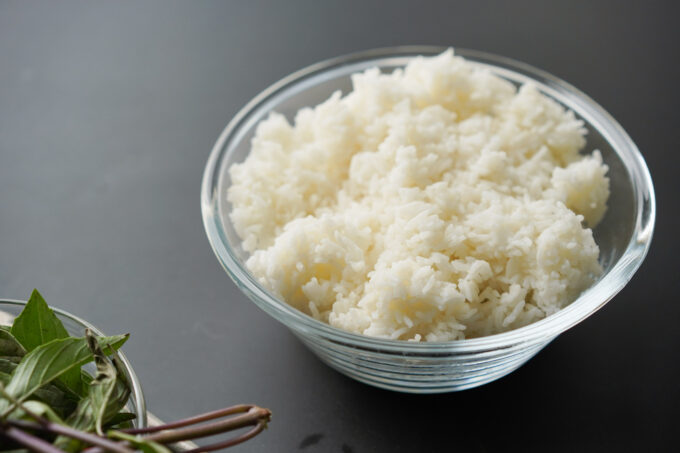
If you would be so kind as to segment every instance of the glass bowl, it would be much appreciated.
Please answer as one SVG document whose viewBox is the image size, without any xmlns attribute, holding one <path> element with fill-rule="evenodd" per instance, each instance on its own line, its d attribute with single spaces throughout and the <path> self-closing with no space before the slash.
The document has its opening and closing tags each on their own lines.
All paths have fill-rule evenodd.
<svg viewBox="0 0 680 453">
<path fill-rule="evenodd" d="M 345 94 L 351 90 L 350 75 L 375 66 L 386 72 L 402 67 L 414 56 L 439 54 L 446 48 L 409 46 L 373 50 L 323 61 L 291 74 L 260 93 L 241 110 L 226 127 L 214 146 L 204 172 L 201 197 L 203 219 L 208 238 L 219 261 L 242 292 L 263 310 L 285 325 L 324 362 L 350 377 L 374 386 L 403 392 L 428 393 L 455 391 L 482 385 L 506 375 L 526 362 L 558 335 L 586 318 L 600 308 L 622 289 L 640 266 L 650 246 L 655 218 L 655 202 L 652 181 L 645 163 L 636 146 L 619 124 L 601 107 L 576 88 L 545 72 L 507 58 L 471 50 L 456 49 L 456 54 L 517 85 L 533 80 L 542 93 L 575 112 L 588 129 L 586 152 L 599 149 L 609 169 L 611 192 L 606 216 L 593 232 L 600 249 L 600 261 L 604 271 L 600 279 L 572 303 L 557 313 L 527 326 L 503 333 L 477 338 L 437 343 L 418 343 L 375 338 L 347 332 L 315 320 L 272 295 L 249 272 L 244 264 L 247 256 L 228 216 L 230 205 L 226 198 L 226 189 L 231 183 L 227 168 L 247 157 L 256 125 L 272 111 L 277 111 L 291 120 L 300 108 L 319 104 L 337 89 Z"/>
<path fill-rule="evenodd" d="M 132 422 L 134 428 L 143 428 L 147 427 L 147 416 L 146 405 L 140 382 L 137 377 L 128 360 L 121 351 L 119 355 L 124 367 L 125 375 L 131 387 L 131 393 L 125 409 L 125 411 L 135 414 L 136 418 Z M 93 333 L 99 336 L 104 335 L 101 331 L 89 323 L 69 313 L 57 308 L 51 307 L 55 314 L 63 324 L 69 335 L 76 337 L 82 337 L 86 328 L 91 329 Z M 10 325 L 23 309 L 26 303 L 25 301 L 9 300 L 0 300 L 0 325 Z M 93 376 L 96 372 L 95 365 L 91 363 L 82 367 Z"/>
</svg>

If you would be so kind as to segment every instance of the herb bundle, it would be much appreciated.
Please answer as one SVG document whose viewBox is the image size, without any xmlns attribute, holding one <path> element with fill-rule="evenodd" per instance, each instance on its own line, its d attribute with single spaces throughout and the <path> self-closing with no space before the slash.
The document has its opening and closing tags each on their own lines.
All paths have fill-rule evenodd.
<svg viewBox="0 0 680 453">
<path fill-rule="evenodd" d="M 132 391 L 117 351 L 130 335 L 98 337 L 87 328 L 81 338 L 71 337 L 37 290 L 34 290 L 24 309 L 11 326 L 0 326 L 0 451 L 33 451 L 47 453 L 79 452 L 84 450 L 91 453 L 102 452 L 129 453 L 138 450 L 151 453 L 166 453 L 171 451 L 167 446 L 181 441 L 209 436 L 247 427 L 252 428 L 239 436 L 204 447 L 198 447 L 194 452 L 211 451 L 231 446 L 255 436 L 265 428 L 271 414 L 268 410 L 249 405 L 239 405 L 156 427 L 133 430 L 131 422 L 136 416 L 124 410 Z M 94 360 L 97 375 L 91 376 L 80 367 Z"/>
</svg>

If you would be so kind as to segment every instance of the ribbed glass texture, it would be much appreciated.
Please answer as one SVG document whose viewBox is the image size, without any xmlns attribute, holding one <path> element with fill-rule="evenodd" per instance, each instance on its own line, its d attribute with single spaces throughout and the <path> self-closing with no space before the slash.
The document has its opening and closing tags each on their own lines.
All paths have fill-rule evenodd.
<svg viewBox="0 0 680 453">
<path fill-rule="evenodd" d="M 337 90 L 347 93 L 351 88 L 350 74 L 376 66 L 387 72 L 403 66 L 416 55 L 436 55 L 445 49 L 438 47 L 398 47 L 368 51 L 325 61 L 305 68 L 272 85 L 247 104 L 226 127 L 213 148 L 205 169 L 201 197 L 203 219 L 208 238 L 219 261 L 243 293 L 266 312 L 287 326 L 315 353 L 330 366 L 362 382 L 393 390 L 418 393 L 448 392 L 477 386 L 497 379 L 519 367 L 560 334 L 598 310 L 624 287 L 643 261 L 651 241 L 655 217 L 655 202 L 652 181 L 645 163 L 635 144 L 617 122 L 593 100 L 570 85 L 545 72 L 506 58 L 476 51 L 456 49 L 456 54 L 518 85 L 531 81 L 545 94 L 571 110 L 583 120 L 588 131 L 586 151 L 600 150 L 608 167 L 612 190 L 606 216 L 593 233 L 600 248 L 600 261 L 604 269 L 602 277 L 575 301 L 561 311 L 531 325 L 505 333 L 479 338 L 437 343 L 416 343 L 367 337 L 343 331 L 315 320 L 274 297 L 249 273 L 244 264 L 247 258 L 228 216 L 231 207 L 226 199 L 226 190 L 231 184 L 227 170 L 231 164 L 243 161 L 247 156 L 256 125 L 273 110 L 291 119 L 300 108 L 319 104 Z"/>
<path fill-rule="evenodd" d="M 147 427 L 147 416 L 146 405 L 140 382 L 137 377 L 128 360 L 123 353 L 119 350 L 119 357 L 123 363 L 125 375 L 131 387 L 131 394 L 125 407 L 125 411 L 135 414 L 136 418 L 132 422 L 135 428 L 143 428 Z M 89 323 L 65 311 L 52 307 L 53 311 L 63 324 L 69 334 L 74 337 L 80 337 L 84 336 L 86 327 L 90 329 L 99 337 L 104 335 L 101 331 Z M 18 316 L 25 306 L 26 302 L 13 300 L 0 300 L 0 325 L 11 325 L 15 317 Z M 84 366 L 84 369 L 92 375 L 95 375 L 96 371 L 95 365 L 91 363 Z"/>
</svg>

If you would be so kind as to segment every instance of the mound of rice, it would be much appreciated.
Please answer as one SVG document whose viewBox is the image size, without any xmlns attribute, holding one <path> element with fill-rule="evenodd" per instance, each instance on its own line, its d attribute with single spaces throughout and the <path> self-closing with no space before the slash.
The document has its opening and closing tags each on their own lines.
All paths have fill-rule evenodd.
<svg viewBox="0 0 680 453">
<path fill-rule="evenodd" d="M 293 126 L 275 112 L 259 124 L 247 160 L 230 168 L 232 184 L 228 191 L 231 219 L 250 256 L 246 266 L 271 292 L 311 316 L 347 331 L 378 337 L 416 341 L 443 341 L 476 337 L 518 328 L 550 315 L 574 300 L 601 272 L 591 229 L 603 218 L 609 193 L 607 170 L 598 151 L 581 156 L 586 131 L 574 115 L 527 83 L 518 90 L 512 84 L 476 67 L 449 51 L 432 58 L 416 58 L 404 69 L 385 75 L 374 69 L 353 76 L 353 91 L 343 98 L 338 91 L 319 106 L 299 110 Z"/>
</svg>

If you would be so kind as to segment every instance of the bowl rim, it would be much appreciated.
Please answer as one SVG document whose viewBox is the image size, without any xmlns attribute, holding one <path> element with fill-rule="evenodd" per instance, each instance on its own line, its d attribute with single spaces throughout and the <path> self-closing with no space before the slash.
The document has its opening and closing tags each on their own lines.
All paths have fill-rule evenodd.
<svg viewBox="0 0 680 453">
<path fill-rule="evenodd" d="M 224 234 L 217 193 L 224 158 L 229 155 L 229 144 L 248 119 L 249 115 L 265 107 L 269 99 L 306 79 L 347 65 L 393 58 L 411 58 L 421 55 L 437 55 L 450 47 L 444 46 L 398 46 L 367 50 L 324 60 L 305 67 L 279 80 L 261 92 L 239 110 L 223 130 L 212 149 L 204 170 L 201 191 L 201 208 L 204 227 L 212 248 L 220 263 L 239 289 L 262 309 L 288 327 L 306 335 L 319 336 L 357 348 L 375 351 L 406 353 L 412 355 L 439 353 L 473 353 L 554 337 L 590 316 L 610 300 L 628 283 L 643 261 L 650 247 L 656 215 L 656 204 L 652 179 L 645 162 L 636 145 L 616 120 L 597 103 L 581 91 L 550 73 L 510 58 L 476 50 L 455 48 L 455 54 L 498 73 L 512 74 L 522 80 L 537 82 L 540 91 L 562 100 L 569 100 L 565 107 L 575 111 L 607 140 L 622 161 L 631 178 L 636 206 L 635 226 L 625 250 L 609 271 L 571 303 L 556 313 L 521 328 L 481 337 L 443 342 L 414 342 L 373 337 L 345 331 L 317 320 L 271 295 L 239 261 Z"/>
<path fill-rule="evenodd" d="M 141 384 L 136 374 L 129 361 L 123 352 L 119 350 L 118 356 L 129 374 L 132 392 L 137 410 L 139 413 L 137 421 L 140 429 L 148 426 L 146 402 Z M 89 329 L 97 336 L 106 336 L 101 330 L 87 321 L 62 309 L 49 305 L 49 308 L 59 315 L 85 327 Z M 3 298 L 0 301 L 0 308 L 4 305 L 19 306 L 25 306 L 27 301 Z"/>
</svg>

